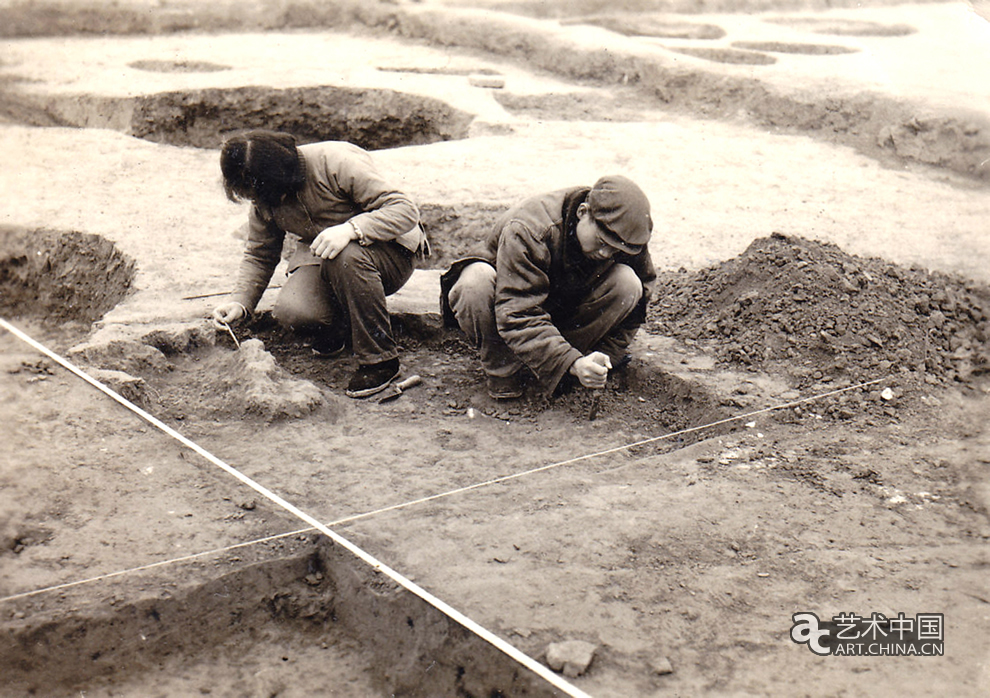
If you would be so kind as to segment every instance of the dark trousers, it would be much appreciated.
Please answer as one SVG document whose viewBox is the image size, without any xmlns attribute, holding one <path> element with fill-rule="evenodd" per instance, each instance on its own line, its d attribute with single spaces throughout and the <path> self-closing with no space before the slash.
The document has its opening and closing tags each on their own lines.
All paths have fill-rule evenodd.
<svg viewBox="0 0 990 698">
<path fill-rule="evenodd" d="M 280 324 L 295 331 L 310 332 L 333 332 L 345 336 L 349 329 L 353 352 L 361 365 L 366 365 L 397 358 L 398 352 L 392 333 L 386 298 L 401 288 L 411 276 L 414 268 L 414 254 L 398 244 L 391 242 L 379 242 L 364 247 L 352 241 L 332 260 L 313 259 L 292 271 L 279 294 L 272 314 Z"/>
<path fill-rule="evenodd" d="M 643 292 L 643 284 L 630 266 L 616 263 L 597 285 L 589 289 L 584 297 L 565 313 L 566 318 L 557 324 L 558 329 L 566 340 L 585 355 L 595 350 L 608 354 L 614 365 L 618 364 L 638 328 L 622 323 L 639 302 Z M 488 375 L 499 377 L 512 376 L 524 365 L 505 343 L 497 329 L 494 308 L 496 269 L 486 262 L 476 262 L 465 267 L 448 294 L 449 303 L 459 326 L 474 346 L 478 347 L 483 368 Z"/>
</svg>

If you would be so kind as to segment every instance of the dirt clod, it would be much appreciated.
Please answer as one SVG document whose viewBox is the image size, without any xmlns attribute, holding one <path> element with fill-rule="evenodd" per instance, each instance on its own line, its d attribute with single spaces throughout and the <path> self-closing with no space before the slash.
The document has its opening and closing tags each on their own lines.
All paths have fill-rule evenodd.
<svg viewBox="0 0 990 698">
<path fill-rule="evenodd" d="M 577 640 L 571 640 L 557 643 L 552 643 L 547 647 L 546 656 L 548 665 L 556 671 L 560 671 L 566 676 L 573 678 L 585 674 L 593 659 L 598 646 L 588 642 Z"/>
</svg>

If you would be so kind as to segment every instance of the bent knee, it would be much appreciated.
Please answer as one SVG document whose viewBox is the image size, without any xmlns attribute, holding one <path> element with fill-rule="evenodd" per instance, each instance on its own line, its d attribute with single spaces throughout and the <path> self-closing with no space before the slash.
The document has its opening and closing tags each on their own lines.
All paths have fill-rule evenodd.
<svg viewBox="0 0 990 698">
<path fill-rule="evenodd" d="M 632 305 L 638 303 L 643 294 L 643 284 L 641 280 L 634 270 L 629 265 L 623 264 L 615 264 L 608 277 L 611 287 L 612 293 L 628 301 Z"/>
<path fill-rule="evenodd" d="M 455 312 L 464 307 L 486 307 L 491 305 L 494 295 L 496 276 L 496 271 L 494 267 L 486 262 L 475 262 L 465 267 L 449 292 L 449 301 Z"/>
<path fill-rule="evenodd" d="M 272 317 L 284 328 L 291 330 L 305 329 L 321 325 L 325 322 L 325 318 L 314 305 L 299 298 L 282 299 L 280 296 L 272 310 Z"/>
</svg>

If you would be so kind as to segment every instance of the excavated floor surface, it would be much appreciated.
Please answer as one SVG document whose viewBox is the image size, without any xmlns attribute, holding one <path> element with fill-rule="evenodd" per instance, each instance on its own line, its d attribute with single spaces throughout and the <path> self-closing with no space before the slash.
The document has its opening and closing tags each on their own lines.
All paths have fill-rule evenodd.
<svg viewBox="0 0 990 698">
<path fill-rule="evenodd" d="M 8 319 L 176 429 L 540 661 L 550 643 L 579 638 L 597 646 L 592 665 L 573 682 L 593 696 L 768 694 L 979 695 L 986 691 L 988 443 L 986 220 L 990 200 L 972 163 L 982 147 L 980 119 L 957 131 L 959 110 L 983 109 L 943 62 L 928 61 L 929 91 L 898 79 L 910 66 L 832 84 L 867 57 L 878 72 L 895 44 L 918 53 L 946 26 L 962 27 L 950 55 L 978 30 L 952 5 L 780 14 L 773 17 L 692 16 L 648 25 L 668 52 L 717 67 L 660 102 L 636 86 L 603 86 L 599 80 L 638 63 L 620 59 L 571 83 L 581 52 L 570 54 L 551 75 L 533 36 L 584 48 L 628 34 L 628 16 L 547 23 L 490 14 L 490 36 L 518 30 L 512 50 L 459 52 L 478 32 L 459 9 L 430 3 L 395 10 L 392 34 L 381 35 L 385 5 L 367 9 L 357 34 L 306 32 L 13 40 L 4 46 L 5 95 L 3 188 L 8 195 L 0 248 L 0 309 Z M 159 695 L 554 695 L 512 662 L 309 533 L 291 516 L 7 333 L 0 336 L 0 421 L 7 447 L 0 455 L 0 626 L 7 644 L 4 695 Z M 265 313 L 233 338 L 212 331 L 204 317 L 231 280 L 244 211 L 222 200 L 210 133 L 237 125 L 276 95 L 308 100 L 316 84 L 341 94 L 390 95 L 380 107 L 399 116 L 375 156 L 417 199 L 437 241 L 436 269 L 458 255 L 504 207 L 527 193 L 623 170 L 645 186 L 664 226 L 651 246 L 663 274 L 632 361 L 597 399 L 579 388 L 502 405 L 486 398 L 474 351 L 435 325 L 435 275 L 424 269 L 394 306 L 404 371 L 425 381 L 391 404 L 342 398 L 352 360 L 315 360 L 303 340 L 277 331 Z M 818 657 L 789 638 L 792 614 L 944 613 L 944 657 Z M 877 125 L 874 100 L 851 99 L 872 79 L 891 100 L 926 104 L 907 141 L 893 128 L 889 141 L 799 138 L 792 130 L 802 62 L 820 66 L 816 84 L 834 87 L 841 124 Z M 752 128 L 736 111 L 755 98 L 787 128 Z M 250 97 L 242 116 L 216 120 L 210 110 L 238 95 Z M 186 135 L 136 140 L 138 124 Z M 793 53 L 793 32 L 806 32 L 819 48 Z M 370 112 L 332 125 L 359 133 Z M 471 77 L 503 78 L 504 89 L 472 86 Z M 338 60 L 314 65 L 299 58 L 324 51 Z M 860 103 L 869 119 L 844 110 Z M 450 43 L 428 47 L 445 30 Z"/>
</svg>

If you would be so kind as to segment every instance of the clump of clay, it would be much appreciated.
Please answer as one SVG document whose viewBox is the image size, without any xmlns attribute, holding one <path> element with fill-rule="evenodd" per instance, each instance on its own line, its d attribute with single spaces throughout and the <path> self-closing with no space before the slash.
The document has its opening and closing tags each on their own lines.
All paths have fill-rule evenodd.
<svg viewBox="0 0 990 698">
<path fill-rule="evenodd" d="M 278 365 L 259 339 L 246 339 L 236 350 L 216 352 L 200 363 L 197 374 L 201 379 L 201 407 L 226 414 L 257 416 L 267 420 L 302 417 L 316 411 L 326 404 L 325 397 L 318 387 L 309 381 L 296 379 Z"/>
</svg>

